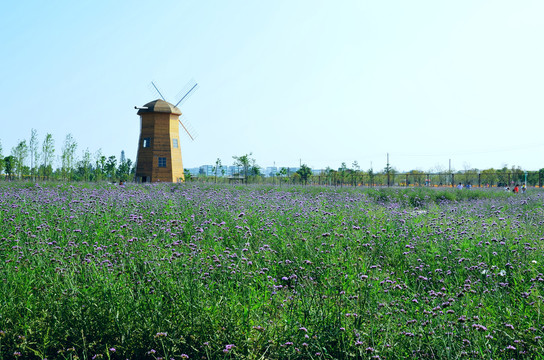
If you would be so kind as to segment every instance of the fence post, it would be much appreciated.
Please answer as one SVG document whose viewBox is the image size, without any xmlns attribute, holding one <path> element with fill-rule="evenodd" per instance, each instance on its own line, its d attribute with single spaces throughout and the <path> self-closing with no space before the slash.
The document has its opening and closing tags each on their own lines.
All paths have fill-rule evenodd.
<svg viewBox="0 0 544 360">
<path fill-rule="evenodd" d="M 481 188 L 481 173 L 479 173 L 478 176 L 478 187 Z"/>
</svg>

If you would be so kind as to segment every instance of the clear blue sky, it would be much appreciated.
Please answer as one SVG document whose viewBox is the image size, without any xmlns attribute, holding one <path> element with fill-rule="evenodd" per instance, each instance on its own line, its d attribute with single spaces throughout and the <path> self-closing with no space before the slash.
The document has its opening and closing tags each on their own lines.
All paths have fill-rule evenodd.
<svg viewBox="0 0 544 360">
<path fill-rule="evenodd" d="M 387 152 L 392 166 L 399 170 L 448 168 L 449 158 L 454 169 L 499 167 L 516 165 L 529 170 L 544 168 L 544 26 L 542 1 L 320 1 L 316 0 L 260 1 L 11 1 L 4 4 L 0 17 L 0 75 L 2 102 L 0 139 L 5 157 L 20 140 L 29 139 L 32 127 L 38 130 L 40 142 L 47 132 L 53 134 L 58 156 L 66 134 L 71 133 L 78 143 L 78 156 L 85 149 L 119 157 L 121 150 L 135 161 L 140 122 L 134 108 L 157 98 L 148 85 L 153 79 L 170 102 L 191 78 L 196 80 L 201 88 L 180 108 L 198 134 L 195 142 L 181 135 L 184 168 L 214 163 L 219 157 L 226 166 L 232 164 L 232 156 L 251 152 L 260 166 L 297 166 L 300 161 L 314 168 L 349 166 L 356 160 L 362 169 L 385 167 Z"/>
</svg>

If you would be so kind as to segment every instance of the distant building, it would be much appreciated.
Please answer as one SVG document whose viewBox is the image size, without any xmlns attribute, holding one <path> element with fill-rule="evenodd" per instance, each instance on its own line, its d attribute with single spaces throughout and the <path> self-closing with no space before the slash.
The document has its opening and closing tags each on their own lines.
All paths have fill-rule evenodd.
<svg viewBox="0 0 544 360">
<path fill-rule="evenodd" d="M 279 172 L 277 167 L 273 166 L 275 167 L 267 167 L 264 172 L 265 176 L 269 177 L 274 176 Z"/>
<path fill-rule="evenodd" d="M 227 169 L 226 175 L 228 176 L 232 176 L 236 174 L 240 174 L 241 170 L 241 167 L 237 166 L 228 166 Z"/>
<path fill-rule="evenodd" d="M 198 176 L 199 174 L 199 169 L 201 168 L 189 168 L 186 170 L 188 170 L 191 176 Z"/>
<path fill-rule="evenodd" d="M 240 166 L 231 165 L 229 166 L 222 166 L 218 168 L 217 172 L 217 176 L 220 177 L 224 176 L 226 177 L 230 177 L 238 175 L 243 175 L 244 168 Z M 214 165 L 202 165 L 199 167 L 186 169 L 190 172 L 191 176 L 216 176 L 214 169 Z M 259 167 L 260 172 L 262 176 L 269 177 L 280 176 L 279 173 L 283 167 L 272 166 L 268 167 Z M 297 167 L 284 167 L 287 171 L 285 175 L 287 176 L 291 176 L 295 173 L 301 168 Z M 311 169 L 313 175 L 321 175 L 325 174 L 326 170 L 324 169 Z"/>
<path fill-rule="evenodd" d="M 199 169 L 199 176 L 210 176 L 214 175 L 213 168 L 213 166 L 211 165 L 201 165 Z"/>
<path fill-rule="evenodd" d="M 320 175 L 324 173 L 325 173 L 325 169 L 312 169 L 312 174 L 315 175 L 319 176 Z"/>
<path fill-rule="evenodd" d="M 299 169 L 299 167 L 291 167 L 287 168 L 288 170 L 288 175 L 290 176 L 297 172 Z"/>
</svg>

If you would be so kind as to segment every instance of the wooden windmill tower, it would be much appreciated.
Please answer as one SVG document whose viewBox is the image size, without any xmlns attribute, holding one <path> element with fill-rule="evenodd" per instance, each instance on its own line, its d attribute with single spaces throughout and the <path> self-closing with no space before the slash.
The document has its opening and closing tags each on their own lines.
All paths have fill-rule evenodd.
<svg viewBox="0 0 544 360">
<path fill-rule="evenodd" d="M 182 114 L 178 106 L 187 99 L 189 95 L 197 89 L 198 83 L 190 84 L 188 92 L 183 90 L 181 99 L 174 105 L 166 101 L 156 86 L 151 83 L 161 98 L 150 102 L 141 107 L 135 107 L 140 118 L 140 134 L 137 152 L 135 182 L 179 182 L 184 181 L 184 177 L 179 135 L 179 125 L 181 125 L 193 141 L 193 137 L 179 118 Z"/>
</svg>

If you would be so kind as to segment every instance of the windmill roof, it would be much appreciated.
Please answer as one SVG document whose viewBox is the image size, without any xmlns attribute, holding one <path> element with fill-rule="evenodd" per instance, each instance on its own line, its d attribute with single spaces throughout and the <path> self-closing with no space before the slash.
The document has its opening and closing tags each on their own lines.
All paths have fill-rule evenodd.
<svg viewBox="0 0 544 360">
<path fill-rule="evenodd" d="M 143 107 L 148 109 L 139 109 L 137 114 L 139 115 L 145 113 L 151 113 L 155 112 L 164 113 L 169 113 L 178 115 L 182 115 L 180 109 L 170 103 L 160 99 L 158 99 L 145 104 Z"/>
</svg>

